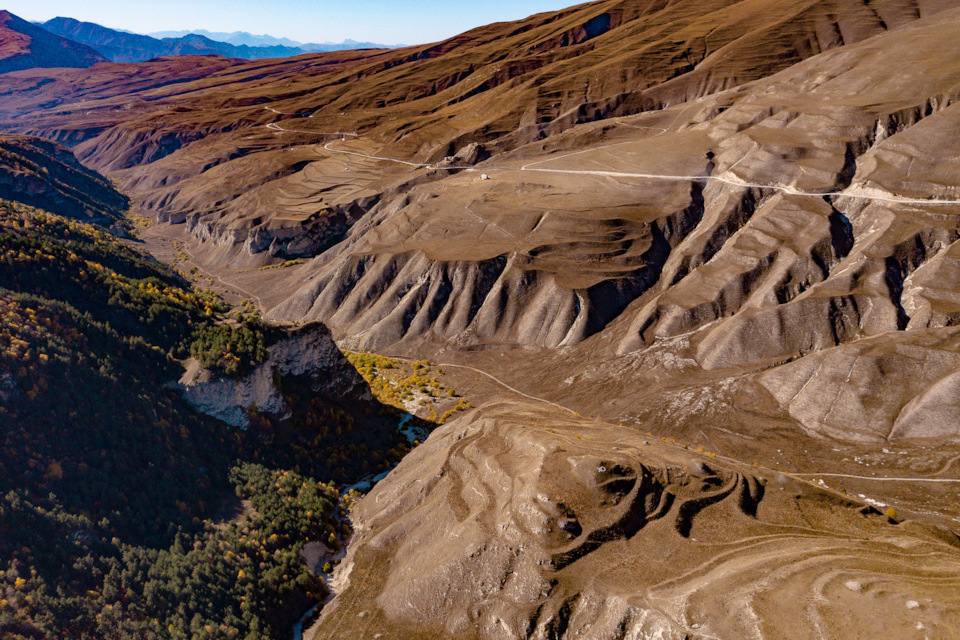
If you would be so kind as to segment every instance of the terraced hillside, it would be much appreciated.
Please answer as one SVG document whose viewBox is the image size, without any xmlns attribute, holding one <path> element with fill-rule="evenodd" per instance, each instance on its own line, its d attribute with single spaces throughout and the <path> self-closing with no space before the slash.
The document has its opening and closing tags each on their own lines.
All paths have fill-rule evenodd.
<svg viewBox="0 0 960 640">
<path fill-rule="evenodd" d="M 960 365 L 956 256 L 960 232 L 960 169 L 957 165 L 960 10 L 943 0 L 686 1 L 603 0 L 520 21 L 483 27 L 441 43 L 387 52 L 343 52 L 248 64 L 216 59 L 162 59 L 139 65 L 98 65 L 92 72 L 30 70 L 0 76 L 2 127 L 67 143 L 84 163 L 117 179 L 159 223 L 143 235 L 155 251 L 174 239 L 198 266 L 251 298 L 275 322 L 323 321 L 345 348 L 433 360 L 479 408 L 438 430 L 357 506 L 357 537 L 335 583 L 340 592 L 312 632 L 315 637 L 616 638 L 658 635 L 669 638 L 955 637 L 956 618 Z"/>
</svg>

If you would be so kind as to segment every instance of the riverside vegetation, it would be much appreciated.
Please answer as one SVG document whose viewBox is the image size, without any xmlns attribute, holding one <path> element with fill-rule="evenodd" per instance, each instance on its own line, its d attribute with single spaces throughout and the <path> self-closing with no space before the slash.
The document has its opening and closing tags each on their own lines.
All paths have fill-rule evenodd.
<svg viewBox="0 0 960 640">
<path fill-rule="evenodd" d="M 427 419 L 436 424 L 442 424 L 458 412 L 471 408 L 471 403 L 453 388 L 445 386 L 440 379 L 444 372 L 442 367 L 425 360 L 408 361 L 391 358 L 377 354 L 346 351 L 345 355 L 367 382 L 378 400 L 384 404 L 400 409 L 415 408 L 426 414 Z"/>
<path fill-rule="evenodd" d="M 335 548 L 343 531 L 335 512 L 338 495 L 332 484 L 391 467 L 408 449 L 397 430 L 392 408 L 329 406 L 309 395 L 305 380 L 283 386 L 299 416 L 295 424 L 260 414 L 249 429 L 240 432 L 192 409 L 166 384 L 182 371 L 177 359 L 191 354 L 204 364 L 237 376 L 265 359 L 272 333 L 253 313 L 227 320 L 228 307 L 212 293 L 193 289 L 181 276 L 140 255 L 104 229 L 13 202 L 0 205 L 0 572 L 0 636 L 7 638 L 124 638 L 285 637 L 293 621 L 325 592 L 322 581 L 308 570 L 297 554 L 305 540 L 320 540 Z M 253 514 L 215 526 L 214 514 L 232 492 L 250 503 Z"/>
</svg>

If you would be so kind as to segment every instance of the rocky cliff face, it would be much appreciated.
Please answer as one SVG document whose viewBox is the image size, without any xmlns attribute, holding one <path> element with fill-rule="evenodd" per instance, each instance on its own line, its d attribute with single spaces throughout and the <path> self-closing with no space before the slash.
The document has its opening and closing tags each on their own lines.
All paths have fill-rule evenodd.
<svg viewBox="0 0 960 640">
<path fill-rule="evenodd" d="M 196 408 L 233 426 L 244 427 L 249 426 L 251 409 L 281 417 L 289 417 L 290 408 L 284 393 L 284 378 L 291 376 L 306 376 L 312 380 L 313 391 L 325 395 L 354 400 L 359 404 L 373 402 L 373 397 L 363 379 L 344 357 L 323 325 L 315 323 L 288 332 L 286 336 L 268 348 L 269 359 L 242 378 L 230 378 L 199 367 L 195 360 L 191 360 L 179 384 L 186 400 Z"/>
</svg>

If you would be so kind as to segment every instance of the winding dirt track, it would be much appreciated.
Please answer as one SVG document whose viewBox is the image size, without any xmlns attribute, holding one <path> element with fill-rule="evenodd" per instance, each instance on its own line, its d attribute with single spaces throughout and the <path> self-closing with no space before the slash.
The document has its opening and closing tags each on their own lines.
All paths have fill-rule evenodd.
<svg viewBox="0 0 960 640">
<path fill-rule="evenodd" d="M 791 475 L 802 477 L 834 477 L 880 481 L 928 482 L 931 483 L 960 483 L 960 479 L 944 478 L 922 478 L 900 477 L 886 477 L 866 476 L 832 473 L 791 473 Z"/>
<path fill-rule="evenodd" d="M 437 367 L 456 368 L 466 370 L 483 375 L 504 388 L 524 398 L 540 403 L 549 405 L 562 410 L 572 415 L 579 415 L 574 410 L 546 399 L 528 394 L 519 390 L 500 379 L 485 371 L 469 366 L 450 363 L 437 363 Z M 408 358 L 395 356 L 385 356 L 385 357 L 406 362 L 416 362 L 416 360 Z"/>
<path fill-rule="evenodd" d="M 266 315 L 266 310 L 259 297 L 255 294 L 243 288 L 236 284 L 225 281 L 221 276 L 208 271 L 202 267 L 195 256 L 184 243 L 181 246 L 182 250 L 188 255 L 191 260 L 193 266 L 202 274 L 210 278 L 217 280 L 221 285 L 255 301 L 262 317 Z M 160 236 L 161 240 L 173 242 L 170 238 Z"/>
<path fill-rule="evenodd" d="M 556 169 L 535 166 L 565 159 L 577 155 L 635 142 L 630 141 L 594 147 L 522 165 L 518 170 L 523 171 L 577 175 L 684 182 L 697 181 L 714 181 L 738 187 L 768 189 L 796 196 L 821 198 L 827 196 L 847 197 L 862 200 L 900 204 L 919 205 L 958 206 L 960 201 L 948 200 L 905 198 L 894 194 L 882 195 L 846 192 L 850 188 L 838 191 L 824 191 L 814 192 L 798 190 L 784 185 L 752 183 L 720 176 L 702 175 L 676 175 L 590 170 Z M 960 483 L 960 479 L 938 478 L 885 477 L 830 473 L 801 473 L 785 472 L 796 477 L 834 477 L 883 482 Z M 438 363 L 439 366 L 468 370 L 486 377 L 509 391 L 527 399 L 555 407 L 571 414 L 578 415 L 573 409 L 543 398 L 531 395 L 519 390 L 488 372 L 472 367 L 450 363 Z M 439 169 L 477 171 L 473 166 L 441 166 L 333 148 L 329 142 L 322 146 L 326 151 L 370 159 L 397 163 L 418 168 L 431 167 Z M 266 126 L 278 132 L 317 135 L 355 136 L 358 134 L 311 132 L 286 129 L 274 122 Z M 687 109 L 683 109 L 667 128 L 655 127 L 640 127 L 617 121 L 618 125 L 638 129 L 660 129 L 660 132 L 650 137 L 658 137 L 669 132 Z M 395 359 L 409 362 L 413 359 L 389 356 Z M 732 458 L 717 456 L 732 462 L 741 462 Z M 282 113 L 268 107 L 264 107 L 275 113 Z"/>
<path fill-rule="evenodd" d="M 867 476 L 832 473 L 804 473 L 788 471 L 783 471 L 784 474 L 789 475 L 809 484 L 815 484 L 803 478 L 834 477 L 873 481 L 896 481 L 930 483 L 960 483 L 960 478 L 930 478 Z M 485 371 L 473 367 L 451 363 L 445 363 L 437 362 L 435 366 L 447 368 L 456 368 L 473 372 L 484 376 L 509 391 L 527 399 L 554 407 L 573 415 L 580 415 L 575 410 L 555 402 L 523 392 L 497 377 Z M 407 362 L 415 363 L 416 359 L 384 354 L 387 358 Z M 743 461 L 718 454 L 716 458 L 743 465 Z M 682 449 L 682 445 L 672 445 Z"/>
<path fill-rule="evenodd" d="M 828 196 L 842 197 L 860 200 L 912 205 L 953 206 L 960 206 L 960 200 L 908 198 L 891 194 L 887 195 L 849 192 L 850 187 L 842 190 L 808 191 L 799 190 L 786 185 L 753 183 L 721 176 L 703 175 L 680 175 L 592 170 L 558 169 L 534 167 L 545 163 L 558 161 L 577 155 L 635 142 L 629 141 L 585 149 L 560 156 L 528 163 L 519 167 L 520 171 L 635 179 L 668 181 L 672 182 L 713 181 L 740 187 L 767 189 L 795 196 L 822 198 Z M 444 166 L 426 163 L 412 162 L 396 158 L 366 154 L 333 148 L 329 142 L 323 145 L 323 149 L 331 152 L 377 160 L 397 163 L 419 168 L 430 167 L 446 170 L 478 171 L 475 167 L 454 165 Z M 287 129 L 276 123 L 271 123 L 265 126 L 279 133 L 295 133 L 322 136 L 332 135 L 357 137 L 356 133 L 306 131 Z M 636 129 L 645 128 L 626 124 L 618 121 L 618 125 Z M 671 130 L 658 128 L 661 132 L 651 137 L 658 137 Z M 275 113 L 282 113 L 266 106 L 265 108 Z M 488 169 L 488 171 L 510 171 L 499 169 Z M 734 164 L 725 173 L 732 169 Z"/>
</svg>

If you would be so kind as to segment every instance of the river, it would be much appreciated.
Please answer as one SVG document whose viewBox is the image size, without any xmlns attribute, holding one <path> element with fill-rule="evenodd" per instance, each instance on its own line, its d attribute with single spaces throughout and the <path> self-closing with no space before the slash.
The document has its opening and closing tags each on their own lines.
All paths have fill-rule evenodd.
<svg viewBox="0 0 960 640">
<path fill-rule="evenodd" d="M 337 507 L 337 513 L 341 507 L 348 511 L 344 499 L 353 491 L 368 493 L 381 480 L 385 478 L 392 469 L 368 476 L 355 483 L 344 488 L 340 492 L 340 502 Z M 399 422 L 397 427 L 411 445 L 422 443 L 429 434 L 428 429 L 408 424 L 416 417 L 411 413 L 406 413 Z M 315 615 L 326 602 L 322 602 L 315 605 L 303 615 L 293 627 L 293 640 L 303 640 L 303 626 L 305 622 Z M 342 540 L 341 550 L 332 559 L 342 558 L 345 554 L 348 540 Z M 329 584 L 327 577 L 321 576 L 325 583 Z M 327 598 L 328 602 L 332 595 Z"/>
</svg>

